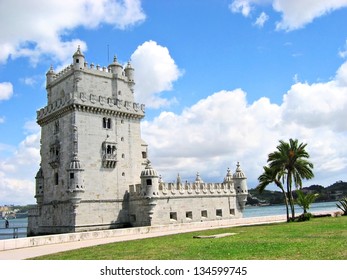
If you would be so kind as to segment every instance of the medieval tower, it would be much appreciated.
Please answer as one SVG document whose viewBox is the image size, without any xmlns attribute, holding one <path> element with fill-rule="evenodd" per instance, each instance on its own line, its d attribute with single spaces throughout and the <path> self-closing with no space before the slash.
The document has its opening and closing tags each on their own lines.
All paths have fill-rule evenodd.
<svg viewBox="0 0 347 280">
<path fill-rule="evenodd" d="M 229 169 L 222 183 L 204 183 L 198 174 L 195 183 L 182 183 L 179 176 L 176 183 L 165 183 L 147 158 L 147 144 L 141 139 L 140 122 L 145 114 L 145 106 L 134 101 L 134 70 L 129 62 L 124 68 L 116 59 L 106 68 L 87 63 L 79 47 L 73 56 L 73 64 L 56 74 L 51 66 L 46 75 L 47 106 L 37 111 L 37 121 L 41 128 L 41 164 L 36 176 L 36 184 L 35 197 L 37 202 L 36 207 L 29 211 L 28 235 L 74 232 L 114 228 L 125 226 L 140 226 L 203 221 L 241 217 L 247 195 L 246 177 L 238 164 L 234 175 Z"/>
</svg>

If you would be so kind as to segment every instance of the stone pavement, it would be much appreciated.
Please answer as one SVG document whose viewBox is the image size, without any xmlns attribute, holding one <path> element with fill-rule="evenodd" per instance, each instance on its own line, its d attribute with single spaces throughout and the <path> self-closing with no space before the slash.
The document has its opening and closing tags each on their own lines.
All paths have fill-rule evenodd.
<svg viewBox="0 0 347 280">
<path fill-rule="evenodd" d="M 107 234 L 105 236 L 112 231 L 113 237 L 93 238 L 96 234 L 87 235 L 90 237 L 83 239 L 81 237 L 83 233 L 78 233 L 80 238 L 74 241 L 57 242 L 53 242 L 50 245 L 46 238 L 53 236 L 31 237 L 16 239 L 19 241 L 26 241 L 23 239 L 31 239 L 35 238 L 39 239 L 45 238 L 45 244 L 43 243 L 37 242 L 38 245 L 27 245 L 26 247 L 6 249 L 6 246 L 1 242 L 10 242 L 13 240 L 0 240 L 0 260 L 22 260 L 39 256 L 45 255 L 97 245 L 118 242 L 155 237 L 167 235 L 211 229 L 215 228 L 240 226 L 249 225 L 271 223 L 284 222 L 286 219 L 285 215 L 281 215 L 277 216 L 273 216 L 222 220 L 218 223 L 214 222 L 207 222 L 195 223 L 174 226 L 158 227 L 159 228 L 154 227 L 134 228 L 126 229 L 128 234 L 122 233 L 118 235 L 114 235 L 114 233 L 122 232 L 122 229 L 116 230 L 112 230 L 102 231 Z M 60 235 L 54 235 L 55 238 Z M 74 235 L 73 233 L 68 235 Z"/>
</svg>

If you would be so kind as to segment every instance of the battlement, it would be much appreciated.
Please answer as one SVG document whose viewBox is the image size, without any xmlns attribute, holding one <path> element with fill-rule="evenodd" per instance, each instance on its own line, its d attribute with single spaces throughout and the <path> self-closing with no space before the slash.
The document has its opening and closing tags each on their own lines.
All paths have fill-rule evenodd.
<svg viewBox="0 0 347 280">
<path fill-rule="evenodd" d="M 98 63 L 96 66 L 92 63 L 88 66 L 86 61 L 83 68 L 76 69 L 76 68 L 72 63 L 57 73 L 54 72 L 52 68 L 47 72 L 47 86 L 53 85 L 53 84 L 57 83 L 70 75 L 75 71 L 81 71 L 85 73 L 100 76 L 111 79 L 114 78 L 120 79 L 134 86 L 134 82 L 133 75 L 126 69 L 132 69 L 129 63 L 125 70 L 120 64 L 119 67 L 120 71 L 116 71 L 111 65 L 107 67 L 105 66 L 101 67 Z"/>
<path fill-rule="evenodd" d="M 183 184 L 171 183 L 167 183 L 161 182 L 159 185 L 158 192 L 154 196 L 158 197 L 179 196 L 209 196 L 213 195 L 215 196 L 234 195 L 247 194 L 246 189 L 245 191 L 240 189 L 236 190 L 235 189 L 234 183 L 187 183 Z M 131 195 L 138 196 L 146 196 L 146 189 L 142 187 L 140 183 L 136 185 L 131 185 L 129 192 Z"/>
<path fill-rule="evenodd" d="M 218 195 L 235 194 L 235 189 L 233 183 L 187 183 L 183 184 L 171 183 L 159 183 L 159 196 L 178 195 L 203 195 L 201 196 L 208 195 Z"/>
<path fill-rule="evenodd" d="M 145 111 L 145 105 L 138 103 L 129 101 L 125 101 L 120 99 L 108 98 L 103 96 L 99 96 L 92 94 L 87 94 L 83 92 L 78 93 L 76 92 L 71 93 L 67 94 L 62 98 L 58 99 L 52 103 L 42 108 L 37 111 L 37 120 L 39 121 L 52 114 L 56 112 L 60 111 L 60 109 L 66 108 L 70 105 L 74 105 L 78 109 L 80 108 L 86 110 L 90 109 L 91 111 L 100 112 L 107 109 L 109 113 L 128 115 L 134 117 L 138 117 L 143 118 Z"/>
</svg>

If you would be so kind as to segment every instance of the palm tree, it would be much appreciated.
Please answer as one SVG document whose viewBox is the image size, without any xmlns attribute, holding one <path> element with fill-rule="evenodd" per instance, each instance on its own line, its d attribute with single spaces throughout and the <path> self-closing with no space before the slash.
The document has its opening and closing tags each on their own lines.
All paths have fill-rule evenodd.
<svg viewBox="0 0 347 280">
<path fill-rule="evenodd" d="M 303 208 L 303 214 L 306 214 L 308 209 L 310 208 L 310 206 L 316 199 L 319 195 L 320 194 L 314 193 L 307 193 L 306 196 L 302 190 L 297 190 L 296 193 L 297 193 L 297 197 L 296 202 L 299 206 Z"/>
<path fill-rule="evenodd" d="M 302 179 L 310 179 L 314 177 L 313 170 L 313 164 L 306 159 L 310 157 L 305 149 L 308 144 L 301 143 L 299 144 L 297 139 L 290 139 L 288 143 L 282 140 L 278 141 L 281 143 L 277 147 L 277 151 L 273 152 L 268 155 L 268 164 L 271 169 L 280 170 L 283 177 L 286 181 L 286 187 L 287 195 L 289 203 L 291 209 L 292 219 L 294 220 L 295 217 L 294 202 L 292 191 L 293 182 L 296 188 L 302 188 Z"/>
<path fill-rule="evenodd" d="M 282 171 L 283 170 L 278 170 L 272 169 L 267 166 L 263 166 L 264 171 L 258 178 L 259 183 L 256 188 L 260 194 L 261 193 L 262 193 L 268 185 L 273 183 L 279 188 L 280 188 L 283 194 L 284 200 L 286 207 L 287 221 L 290 221 L 289 214 L 288 199 L 285 190 L 281 181 L 281 177 L 283 176 Z"/>
</svg>

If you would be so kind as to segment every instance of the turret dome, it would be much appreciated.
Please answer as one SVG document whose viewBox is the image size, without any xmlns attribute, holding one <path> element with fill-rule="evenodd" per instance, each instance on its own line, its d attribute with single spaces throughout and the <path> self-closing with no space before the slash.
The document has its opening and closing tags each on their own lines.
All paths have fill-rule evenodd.
<svg viewBox="0 0 347 280">
<path fill-rule="evenodd" d="M 40 179 L 43 178 L 43 172 L 41 166 L 35 177 L 36 179 Z"/>
<path fill-rule="evenodd" d="M 74 157 L 71 161 L 69 166 L 69 170 L 71 171 L 76 170 L 82 170 L 80 162 L 78 158 L 76 157 L 78 156 L 74 156 Z"/>
<path fill-rule="evenodd" d="M 151 163 L 148 159 L 147 164 L 145 168 L 141 173 L 141 178 L 144 177 L 158 177 L 158 174 L 156 170 L 151 166 Z"/>
<path fill-rule="evenodd" d="M 112 73 L 117 74 L 120 76 L 122 75 L 123 67 L 118 61 L 116 56 L 115 55 L 113 61 L 108 67 L 111 71 Z"/>
<path fill-rule="evenodd" d="M 233 174 L 233 178 L 243 179 L 247 178 L 246 177 L 245 173 L 241 170 L 239 162 L 238 161 L 237 166 L 235 173 Z"/>
<path fill-rule="evenodd" d="M 80 48 L 80 47 L 79 45 L 76 51 L 73 56 L 74 58 L 78 56 L 80 56 L 84 58 L 84 54 L 82 52 Z"/>
<path fill-rule="evenodd" d="M 231 171 L 229 167 L 227 170 L 227 173 L 224 179 L 224 183 L 232 183 L 233 181 L 233 173 L 232 175 Z"/>
</svg>

